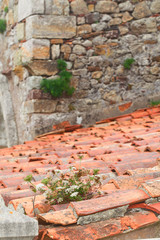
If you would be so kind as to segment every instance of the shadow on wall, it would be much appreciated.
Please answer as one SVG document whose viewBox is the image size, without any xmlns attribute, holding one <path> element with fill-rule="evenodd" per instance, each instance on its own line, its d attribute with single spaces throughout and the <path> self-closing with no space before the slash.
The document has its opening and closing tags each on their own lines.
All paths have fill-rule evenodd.
<svg viewBox="0 0 160 240">
<path fill-rule="evenodd" d="M 3 114 L 1 104 L 0 105 L 0 148 L 3 148 L 7 146 L 7 141 L 5 127 Z"/>
</svg>

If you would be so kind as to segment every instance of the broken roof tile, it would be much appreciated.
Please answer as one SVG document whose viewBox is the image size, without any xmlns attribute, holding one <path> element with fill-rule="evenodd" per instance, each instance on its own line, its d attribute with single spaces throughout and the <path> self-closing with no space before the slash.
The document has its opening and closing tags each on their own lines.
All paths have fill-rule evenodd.
<svg viewBox="0 0 160 240">
<path fill-rule="evenodd" d="M 78 215 L 78 216 L 82 216 L 89 215 L 94 213 L 104 211 L 113 208 L 119 207 L 125 205 L 132 204 L 137 202 L 141 202 L 149 198 L 149 196 L 143 191 L 139 189 L 135 189 L 131 190 L 117 191 L 107 195 L 107 196 L 102 197 L 94 199 L 87 200 L 78 202 L 72 202 L 71 201 L 70 206 L 73 207 Z"/>
<path fill-rule="evenodd" d="M 42 214 L 38 214 L 37 217 L 39 221 L 44 221 L 46 223 L 51 223 L 57 225 L 57 224 L 60 225 L 68 225 L 73 224 L 77 222 L 77 219 L 74 214 L 72 209 L 63 209 L 65 210 L 55 211 L 54 211 Z"/>
</svg>

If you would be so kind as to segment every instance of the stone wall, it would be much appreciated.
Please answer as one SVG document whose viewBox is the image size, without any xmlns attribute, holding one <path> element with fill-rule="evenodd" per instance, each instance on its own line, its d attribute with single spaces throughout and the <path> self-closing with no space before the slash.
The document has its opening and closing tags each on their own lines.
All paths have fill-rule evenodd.
<svg viewBox="0 0 160 240">
<path fill-rule="evenodd" d="M 6 114 L 6 108 L 2 106 L 7 120 L 8 118 L 10 122 L 9 113 L 12 117 L 12 124 L 16 130 L 15 143 L 31 139 L 35 136 L 43 132 L 51 130 L 53 124 L 68 120 L 72 123 L 81 123 L 85 125 L 89 125 L 100 119 L 127 113 L 139 108 L 148 106 L 151 101 L 160 99 L 160 0 L 129 0 L 131 1 L 122 0 L 37 0 L 23 0 L 1 0 L 1 18 L 5 18 L 7 22 L 7 30 L 4 34 L 0 36 L 0 44 L 1 48 L 0 57 L 1 64 L 0 65 L 1 74 L 0 81 L 6 77 L 8 84 L 8 88 L 11 94 L 9 108 Z M 40 90 L 40 82 L 43 77 L 48 78 L 52 78 L 56 76 L 57 72 L 56 60 L 61 58 L 67 62 L 68 70 L 73 73 L 72 84 L 76 90 L 72 97 L 54 99 Z M 130 70 L 124 69 L 123 63 L 126 58 L 134 58 L 135 62 Z M 5 90 L 1 87 L 0 91 L 5 95 Z M 8 5 L 8 12 L 3 11 Z"/>
</svg>

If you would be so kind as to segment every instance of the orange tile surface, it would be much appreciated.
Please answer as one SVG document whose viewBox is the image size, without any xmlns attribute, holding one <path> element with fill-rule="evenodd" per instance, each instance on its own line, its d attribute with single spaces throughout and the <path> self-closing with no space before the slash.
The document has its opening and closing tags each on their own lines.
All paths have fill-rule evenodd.
<svg viewBox="0 0 160 240">
<path fill-rule="evenodd" d="M 69 167 L 73 166 L 78 169 L 83 167 L 90 170 L 99 168 L 99 175 L 101 179 L 101 186 L 100 191 L 104 190 L 104 195 L 88 200 L 50 206 L 45 200 L 44 195 L 36 195 L 35 206 L 38 216 L 42 223 L 46 222 L 51 224 L 50 226 L 46 225 L 40 227 L 40 234 L 36 239 L 42 240 L 55 239 L 86 239 L 98 239 L 103 238 L 139 228 L 158 221 L 157 215 L 160 215 L 160 205 L 159 201 L 160 193 L 160 106 L 147 109 L 142 109 L 130 114 L 103 120 L 91 127 L 87 128 L 81 128 L 81 125 L 71 125 L 67 122 L 54 126 L 52 133 L 46 134 L 39 136 L 34 140 L 25 142 L 24 144 L 14 146 L 10 148 L 0 149 L 0 195 L 4 198 L 6 205 L 12 204 L 15 209 L 22 207 L 29 216 L 34 217 L 33 204 L 33 199 L 34 193 L 30 190 L 28 184 L 23 180 L 27 175 L 32 174 L 35 185 L 39 184 L 44 177 L 51 171 L 58 169 L 65 172 Z M 129 206 L 124 216 L 91 223 L 83 226 L 77 225 L 79 217 L 97 214 L 109 210 L 118 208 L 124 206 Z M 118 107 L 123 110 L 129 107 L 130 103 Z M 61 224 L 67 226 L 58 226 L 55 224 Z M 136 208 L 139 212 L 134 212 Z"/>
</svg>

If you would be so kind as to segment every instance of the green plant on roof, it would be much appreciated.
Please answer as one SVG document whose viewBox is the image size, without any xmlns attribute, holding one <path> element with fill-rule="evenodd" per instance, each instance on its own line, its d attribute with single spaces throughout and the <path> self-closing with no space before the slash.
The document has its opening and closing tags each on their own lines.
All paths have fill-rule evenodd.
<svg viewBox="0 0 160 240">
<path fill-rule="evenodd" d="M 55 79 L 45 79 L 45 78 L 42 80 L 40 85 L 42 90 L 45 92 L 50 93 L 53 97 L 57 98 L 62 96 L 64 93 L 68 95 L 69 96 L 71 96 L 74 92 L 75 91 L 74 87 L 72 87 L 70 86 L 70 82 L 72 75 L 71 73 L 66 70 L 67 66 L 66 62 L 64 60 L 60 59 L 58 60 L 57 61 L 57 67 L 59 71 L 59 77 L 58 77 Z"/>
<path fill-rule="evenodd" d="M 123 65 L 125 69 L 129 69 L 130 71 L 132 64 L 136 61 L 132 58 L 128 58 L 124 60 Z"/>
<path fill-rule="evenodd" d="M 160 100 L 156 101 L 151 101 L 150 105 L 153 106 L 160 105 Z"/>
<path fill-rule="evenodd" d="M 6 23 L 6 20 L 4 19 L 0 19 L 0 33 L 2 33 L 3 34 L 6 30 L 6 25 L 7 27 Z"/>
<path fill-rule="evenodd" d="M 63 173 L 63 171 L 59 170 L 53 170 L 49 177 L 44 178 L 41 182 L 42 183 L 35 186 L 31 181 L 31 177 L 30 175 L 25 178 L 25 180 L 29 183 L 32 190 L 35 189 L 36 191 L 40 191 L 46 198 L 46 199 L 50 204 L 54 204 L 65 203 L 72 201 L 79 201 L 92 198 L 92 197 L 96 195 L 97 196 L 101 194 L 99 190 L 101 186 L 101 184 L 100 177 L 97 175 L 99 170 L 98 169 L 90 170 L 82 168 L 77 170 L 73 167 L 69 167 L 71 168 Z"/>
<path fill-rule="evenodd" d="M 4 9 L 4 12 L 7 13 L 8 13 L 8 12 L 9 9 L 7 5 Z"/>
</svg>

